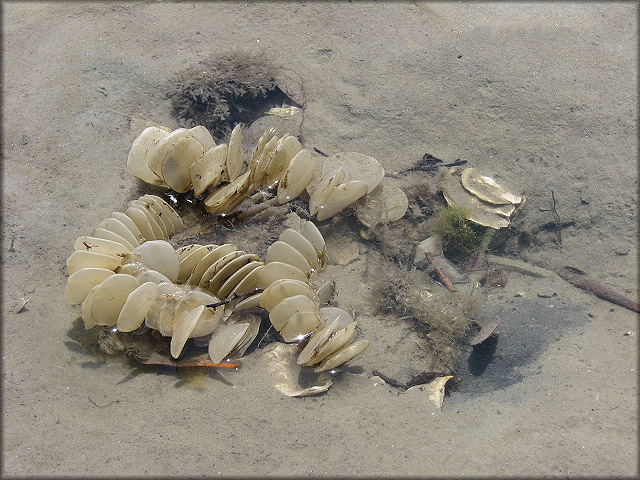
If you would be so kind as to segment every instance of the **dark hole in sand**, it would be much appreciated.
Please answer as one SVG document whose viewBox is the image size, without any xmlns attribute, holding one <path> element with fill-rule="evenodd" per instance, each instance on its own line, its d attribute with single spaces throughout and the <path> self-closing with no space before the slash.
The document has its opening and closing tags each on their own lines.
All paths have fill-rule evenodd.
<svg viewBox="0 0 640 480">
<path fill-rule="evenodd" d="M 500 324 L 496 332 L 484 342 L 469 349 L 460 359 L 458 375 L 461 380 L 458 387 L 460 393 L 473 395 L 487 393 L 504 389 L 520 381 L 527 375 L 534 374 L 534 370 L 527 367 L 539 359 L 546 349 L 562 335 L 577 328 L 585 322 L 587 317 L 582 307 L 574 304 L 562 303 L 557 297 L 546 301 L 535 301 L 520 299 L 513 299 L 504 304 L 485 304 L 482 315 L 488 318 L 497 318 Z"/>
</svg>

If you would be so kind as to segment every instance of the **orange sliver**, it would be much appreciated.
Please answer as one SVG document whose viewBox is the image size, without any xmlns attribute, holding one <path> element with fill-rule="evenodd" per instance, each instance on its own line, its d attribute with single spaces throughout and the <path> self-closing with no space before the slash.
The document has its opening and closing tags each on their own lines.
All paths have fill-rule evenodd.
<svg viewBox="0 0 640 480">
<path fill-rule="evenodd" d="M 195 357 L 176 364 L 175 367 L 215 367 L 232 369 L 236 369 L 238 366 L 238 364 L 230 363 L 213 363 L 208 359 L 204 357 L 200 356 L 201 357 Z"/>
</svg>

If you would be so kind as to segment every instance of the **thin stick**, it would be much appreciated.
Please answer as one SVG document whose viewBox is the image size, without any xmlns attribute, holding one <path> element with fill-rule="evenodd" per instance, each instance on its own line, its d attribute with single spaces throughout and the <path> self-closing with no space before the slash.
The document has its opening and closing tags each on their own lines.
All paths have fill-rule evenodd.
<svg viewBox="0 0 640 480">
<path fill-rule="evenodd" d="M 635 312 L 640 313 L 640 303 L 635 302 L 594 281 L 579 275 L 570 272 L 566 268 L 562 269 L 554 269 L 559 276 L 575 286 L 583 289 L 602 299 L 626 308 Z"/>
<path fill-rule="evenodd" d="M 441 281 L 450 292 L 459 293 L 451 281 L 441 269 L 435 259 L 434 255 L 430 251 L 425 253 L 427 259 L 432 266 Z"/>
<path fill-rule="evenodd" d="M 94 405 L 99 408 L 105 408 L 118 403 L 122 400 L 119 399 L 115 400 L 104 405 L 99 405 L 88 396 L 89 401 Z"/>
</svg>

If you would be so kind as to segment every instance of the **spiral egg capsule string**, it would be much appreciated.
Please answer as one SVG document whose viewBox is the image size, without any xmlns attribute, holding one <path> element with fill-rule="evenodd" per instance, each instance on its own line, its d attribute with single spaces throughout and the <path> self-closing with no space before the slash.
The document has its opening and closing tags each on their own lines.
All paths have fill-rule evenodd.
<svg viewBox="0 0 640 480">
<path fill-rule="evenodd" d="M 327 259 L 323 237 L 312 222 L 305 222 L 300 233 L 292 229 L 285 230 L 269 249 L 264 263 L 255 255 L 238 250 L 234 245 L 189 245 L 175 249 L 165 239 L 184 228 L 182 220 L 168 203 L 155 195 L 146 195 L 129 203 L 124 216 L 114 214 L 88 236 L 79 237 L 74 244 L 76 250 L 67 261 L 69 275 L 65 294 L 69 303 L 82 305 L 82 318 L 87 329 L 99 325 L 115 327 L 120 332 L 133 332 L 144 326 L 171 337 L 170 354 L 177 359 L 189 338 L 209 339 L 209 356 L 214 364 L 234 354 L 240 356 L 257 335 L 260 319 L 244 310 L 260 306 L 262 294 L 268 291 L 271 321 L 286 341 L 311 340 L 325 328 L 315 296 L 307 282 L 312 272 L 322 269 Z M 345 350 L 353 355 L 342 354 L 337 365 L 330 364 L 325 368 L 334 368 L 359 353 L 366 345 L 355 353 L 351 343 L 334 332 L 325 339 L 335 354 Z M 276 290 L 277 282 L 299 282 L 297 290 Z M 316 356 L 305 360 L 305 365 L 315 365 L 325 358 Z M 303 295 L 289 300 L 291 292 L 300 292 L 300 284 L 305 286 Z M 291 311 L 291 318 L 284 318 L 282 312 L 286 305 Z M 338 340 L 344 344 L 342 351 Z"/>
</svg>

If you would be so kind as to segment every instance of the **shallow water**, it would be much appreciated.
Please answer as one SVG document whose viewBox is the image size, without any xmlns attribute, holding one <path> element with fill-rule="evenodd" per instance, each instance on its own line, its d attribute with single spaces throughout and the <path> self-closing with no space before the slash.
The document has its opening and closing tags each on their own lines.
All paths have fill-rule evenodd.
<svg viewBox="0 0 640 480">
<path fill-rule="evenodd" d="M 325 395 L 296 400 L 282 396 L 273 387 L 259 350 L 249 353 L 238 372 L 211 370 L 206 377 L 176 375 L 171 369 L 146 368 L 76 346 L 78 312 L 64 301 L 65 263 L 75 239 L 146 190 L 124 171 L 131 142 L 149 121 L 176 128 L 163 88 L 174 73 L 216 52 L 238 47 L 262 52 L 302 77 L 307 101 L 302 129 L 304 145 L 324 152 L 355 151 L 375 156 L 389 173 L 407 169 L 427 153 L 451 162 L 459 158 L 503 183 L 525 191 L 527 204 L 517 225 L 540 226 L 553 220 L 551 190 L 561 220 L 574 222 L 563 229 L 561 245 L 553 230 L 542 230 L 532 246 L 507 252 L 533 264 L 554 268 L 569 265 L 585 271 L 590 277 L 637 302 L 637 93 L 637 14 L 635 4 L 543 4 L 345 3 L 272 3 L 143 3 L 131 4 L 8 3 L 3 5 L 4 56 L 3 147 L 3 473 L 9 476 L 75 475 L 322 476 L 528 475 L 637 475 L 637 315 L 573 287 L 556 276 L 546 280 L 508 271 L 504 287 L 483 290 L 478 319 L 500 322 L 496 346 L 486 364 L 461 356 L 459 390 L 446 397 L 441 411 L 432 412 L 423 397 L 404 394 L 371 375 L 374 369 L 404 380 L 426 368 L 429 357 L 416 330 L 407 320 L 379 314 L 369 292 L 384 268 L 379 250 L 361 241 L 350 217 L 323 227 L 329 247 L 344 253 L 354 241 L 361 244 L 354 261 L 326 269 L 337 283 L 336 305 L 356 312 L 361 334 L 372 343 Z M 265 247 L 267 235 L 227 233 L 257 250 Z M 392 232 L 388 248 L 399 245 L 411 232 Z"/>
</svg>

